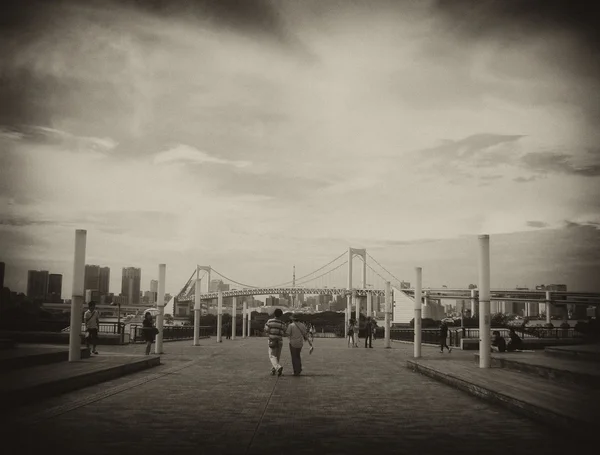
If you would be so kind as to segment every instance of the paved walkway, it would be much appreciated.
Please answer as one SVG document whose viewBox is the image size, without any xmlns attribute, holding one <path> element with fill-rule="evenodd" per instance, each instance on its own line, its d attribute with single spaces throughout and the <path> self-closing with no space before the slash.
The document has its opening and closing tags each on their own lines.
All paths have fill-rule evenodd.
<svg viewBox="0 0 600 455">
<path fill-rule="evenodd" d="M 344 339 L 316 339 L 314 355 L 304 355 L 304 376 L 292 377 L 288 346 L 283 352 L 284 377 L 271 377 L 265 338 L 226 340 L 217 345 L 214 338 L 204 340 L 201 347 L 192 347 L 190 341 L 165 343 L 161 366 L 21 409 L 12 419 L 12 425 L 3 427 L 4 441 L 17 441 L 21 454 L 41 453 L 51 449 L 57 453 L 115 454 L 126 453 L 215 454 L 309 454 L 415 454 L 419 453 L 494 454 L 560 453 L 560 443 L 568 439 L 564 435 L 490 405 L 409 370 L 405 361 L 412 356 L 412 344 L 392 343 L 392 349 L 384 350 L 382 341 L 376 340 L 374 349 L 347 348 Z M 143 346 L 105 347 L 105 350 L 124 354 L 138 352 Z M 423 347 L 424 356 L 441 357 L 435 348 Z M 473 356 L 470 352 L 455 351 L 444 356 Z"/>
</svg>

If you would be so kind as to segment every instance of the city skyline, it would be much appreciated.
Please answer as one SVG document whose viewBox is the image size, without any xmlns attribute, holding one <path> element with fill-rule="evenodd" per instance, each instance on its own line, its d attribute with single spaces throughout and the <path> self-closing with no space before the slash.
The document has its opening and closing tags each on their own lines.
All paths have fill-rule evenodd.
<svg viewBox="0 0 600 455">
<path fill-rule="evenodd" d="M 0 40 L 7 57 L 0 62 L 4 83 L 0 88 L 0 252 L 7 265 L 4 285 L 19 291 L 26 286 L 27 270 L 41 268 L 63 274 L 63 297 L 71 294 L 74 229 L 88 230 L 86 261 L 118 270 L 131 263 L 143 270 L 141 289 L 149 289 L 161 263 L 167 264 L 166 291 L 177 294 L 197 264 L 208 265 L 241 282 L 259 286 L 290 280 L 292 264 L 299 276 L 318 268 L 348 247 L 365 248 L 400 279 L 414 281 L 414 267 L 422 265 L 424 286 L 463 286 L 477 282 L 477 234 L 491 234 L 492 288 L 565 282 L 572 291 L 600 291 L 600 190 L 599 71 L 591 41 L 595 29 L 562 21 L 568 4 L 531 2 L 517 7 L 482 0 L 475 9 L 466 2 L 248 1 L 246 9 L 224 0 L 227 9 L 191 1 L 187 8 L 173 6 L 168 15 L 142 2 L 107 2 L 39 2 L 10 16 L 15 24 Z M 111 292 L 120 291 L 113 271 Z"/>
</svg>

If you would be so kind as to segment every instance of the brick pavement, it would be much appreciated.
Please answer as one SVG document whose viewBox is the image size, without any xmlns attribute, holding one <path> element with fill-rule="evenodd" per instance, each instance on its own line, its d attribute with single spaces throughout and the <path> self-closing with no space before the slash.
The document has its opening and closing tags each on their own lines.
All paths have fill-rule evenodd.
<svg viewBox="0 0 600 455">
<path fill-rule="evenodd" d="M 344 339 L 316 339 L 314 355 L 303 354 L 304 376 L 293 377 L 287 344 L 283 352 L 284 377 L 271 377 L 265 339 L 227 340 L 218 345 L 214 339 L 203 340 L 201 347 L 192 347 L 189 341 L 165 344 L 161 367 L 67 395 L 21 410 L 20 415 L 42 416 L 44 420 L 28 425 L 3 427 L 5 440 L 19 440 L 21 454 L 38 453 L 51 447 L 57 452 L 94 454 L 121 453 L 223 454 L 306 453 L 339 454 L 365 453 L 374 454 L 425 454 L 451 451 L 459 454 L 558 453 L 565 436 L 502 409 L 497 408 L 407 369 L 405 360 L 412 355 L 412 345 L 396 343 L 388 350 L 382 349 L 383 341 L 377 339 L 374 349 L 347 348 Z M 433 348 L 423 347 L 424 356 L 442 356 Z M 109 347 L 124 354 L 136 347 Z M 473 355 L 455 350 L 450 356 Z"/>
</svg>

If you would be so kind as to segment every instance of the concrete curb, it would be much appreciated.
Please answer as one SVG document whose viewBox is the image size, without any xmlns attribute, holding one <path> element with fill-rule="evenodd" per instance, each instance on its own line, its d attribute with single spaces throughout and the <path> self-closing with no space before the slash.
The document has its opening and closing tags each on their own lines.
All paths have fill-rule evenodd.
<svg viewBox="0 0 600 455">
<path fill-rule="evenodd" d="M 66 349 L 65 351 L 45 352 L 47 353 L 41 352 L 36 354 L 26 355 L 10 358 L 0 360 L 0 367 L 5 371 L 9 371 L 36 366 L 43 365 L 65 361 L 68 361 L 69 353 Z M 81 358 L 85 359 L 90 357 L 90 351 L 86 348 L 81 348 Z"/>
<path fill-rule="evenodd" d="M 574 359 L 588 361 L 593 361 L 597 362 L 600 361 L 600 352 L 589 352 L 566 349 L 562 349 L 559 347 L 547 347 L 543 350 L 545 354 L 551 356 L 569 359 Z"/>
<path fill-rule="evenodd" d="M 79 374 L 69 377 L 59 379 L 18 390 L 0 393 L 0 401 L 5 409 L 25 405 L 55 396 L 104 382 L 156 366 L 160 365 L 160 356 L 149 356 L 126 364 L 112 365 L 102 369 Z"/>
<path fill-rule="evenodd" d="M 503 407 L 540 423 L 551 426 L 561 431 L 567 427 L 574 432 L 584 434 L 593 434 L 594 430 L 592 424 L 571 417 L 558 414 L 553 411 L 525 401 L 464 380 L 451 375 L 420 364 L 413 360 L 407 360 L 407 367 L 414 371 L 424 375 L 483 400 Z"/>
<path fill-rule="evenodd" d="M 491 357 L 491 365 L 494 366 L 520 372 L 534 376 L 542 377 L 552 381 L 555 381 L 566 384 L 576 384 L 594 388 L 600 388 L 600 374 L 596 375 L 586 373 L 578 372 L 542 365 L 530 364 L 523 360 L 503 358 Z M 475 360 L 479 362 L 479 354 L 474 354 Z"/>
</svg>

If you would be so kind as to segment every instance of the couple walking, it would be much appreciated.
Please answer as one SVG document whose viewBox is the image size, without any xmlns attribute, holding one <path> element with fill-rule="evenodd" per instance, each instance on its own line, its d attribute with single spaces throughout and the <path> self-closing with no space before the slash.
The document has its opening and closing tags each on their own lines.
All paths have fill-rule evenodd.
<svg viewBox="0 0 600 455">
<path fill-rule="evenodd" d="M 286 327 L 285 323 L 281 320 L 283 313 L 281 309 L 276 309 L 274 313 L 273 318 L 268 320 L 265 326 L 265 332 L 268 336 L 269 356 L 272 365 L 271 374 L 281 376 L 284 368 L 279 364 L 282 349 L 284 336 L 288 337 L 294 375 L 297 376 L 302 372 L 301 352 L 304 342 L 307 341 L 311 347 L 309 353 L 312 352 L 313 347 L 311 342 L 307 335 L 307 331 L 303 324 L 299 322 L 295 316 L 291 317 L 291 323 Z"/>
</svg>

